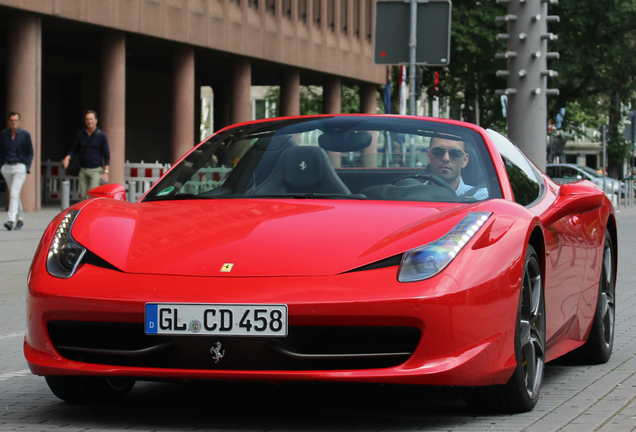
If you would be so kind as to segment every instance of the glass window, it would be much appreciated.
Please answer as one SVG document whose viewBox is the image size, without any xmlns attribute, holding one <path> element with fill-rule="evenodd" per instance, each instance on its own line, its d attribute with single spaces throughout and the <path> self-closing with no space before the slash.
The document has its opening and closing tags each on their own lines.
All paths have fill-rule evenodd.
<svg viewBox="0 0 636 432">
<path fill-rule="evenodd" d="M 335 29 L 335 0 L 327 0 L 327 24 L 332 31 L 336 30 Z"/>
<path fill-rule="evenodd" d="M 360 38 L 361 28 L 361 9 L 360 4 L 361 0 L 352 0 L 353 2 L 353 27 L 354 35 L 358 38 Z"/>
<path fill-rule="evenodd" d="M 377 200 L 435 202 L 472 202 L 502 196 L 492 161 L 480 134 L 469 128 L 432 121 L 371 116 L 322 116 L 283 120 L 273 120 L 230 129 L 211 137 L 200 145 L 154 186 L 144 200 L 197 199 L 278 198 Z"/>
<path fill-rule="evenodd" d="M 275 14 L 276 10 L 276 0 L 265 0 L 266 2 L 266 11 L 270 12 L 271 14 Z"/>
<path fill-rule="evenodd" d="M 539 172 L 521 151 L 510 141 L 502 135 L 492 130 L 488 129 L 488 131 L 503 159 L 508 176 L 514 195 L 515 201 L 524 206 L 529 206 L 539 199 L 543 191 L 545 186 Z"/>
<path fill-rule="evenodd" d="M 298 18 L 300 22 L 302 22 L 306 23 L 307 21 L 307 0 L 298 0 Z"/>
<path fill-rule="evenodd" d="M 282 0 L 282 16 L 291 19 L 292 15 L 292 0 Z"/>
<path fill-rule="evenodd" d="M 572 180 L 579 180 L 584 178 L 583 174 L 578 170 L 572 167 L 565 166 L 561 166 L 561 175 L 563 179 Z"/>
<path fill-rule="evenodd" d="M 321 26 L 322 14 L 322 0 L 313 0 L 313 20 L 316 26 L 319 27 Z"/>
<path fill-rule="evenodd" d="M 549 166 L 546 168 L 546 172 L 548 176 L 554 179 L 556 178 L 560 178 L 560 167 L 558 166 Z"/>
<path fill-rule="evenodd" d="M 340 0 L 341 11 L 340 14 L 340 20 L 342 32 L 345 34 L 348 34 L 348 22 L 349 18 L 348 9 L 348 0 Z"/>
<path fill-rule="evenodd" d="M 367 40 L 371 41 L 373 37 L 374 23 L 374 15 L 373 17 L 374 9 L 374 4 L 373 0 L 365 0 L 365 6 L 366 4 L 365 10 L 366 26 L 365 31 L 366 29 L 366 36 Z"/>
</svg>

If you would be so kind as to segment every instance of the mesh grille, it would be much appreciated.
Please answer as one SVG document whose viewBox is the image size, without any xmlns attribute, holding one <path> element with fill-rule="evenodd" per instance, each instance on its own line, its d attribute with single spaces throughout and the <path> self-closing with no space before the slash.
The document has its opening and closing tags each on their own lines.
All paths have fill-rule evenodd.
<svg viewBox="0 0 636 432">
<path fill-rule="evenodd" d="M 53 321 L 48 324 L 49 334 L 56 349 L 62 356 L 71 360 L 99 364 L 126 366 L 195 369 L 236 370 L 306 370 L 367 369 L 397 366 L 407 360 L 418 345 L 421 335 L 420 329 L 412 327 L 359 326 L 290 326 L 288 336 L 284 338 L 204 336 L 188 336 L 170 337 L 145 334 L 143 323 L 120 323 L 65 321 Z M 217 364 L 210 350 L 218 341 L 226 355 Z"/>
</svg>

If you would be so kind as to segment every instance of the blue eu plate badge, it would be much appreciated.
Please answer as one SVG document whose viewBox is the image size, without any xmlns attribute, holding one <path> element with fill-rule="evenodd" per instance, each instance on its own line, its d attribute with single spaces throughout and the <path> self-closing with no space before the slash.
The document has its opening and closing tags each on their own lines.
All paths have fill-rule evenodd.
<svg viewBox="0 0 636 432">
<path fill-rule="evenodd" d="M 158 304 L 145 304 L 145 334 L 157 334 L 158 318 Z"/>
</svg>

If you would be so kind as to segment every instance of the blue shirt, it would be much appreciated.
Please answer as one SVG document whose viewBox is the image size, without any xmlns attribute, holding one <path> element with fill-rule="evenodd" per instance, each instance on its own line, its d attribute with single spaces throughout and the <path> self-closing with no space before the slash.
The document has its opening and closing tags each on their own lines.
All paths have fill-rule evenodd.
<svg viewBox="0 0 636 432">
<path fill-rule="evenodd" d="M 0 167 L 6 162 L 20 162 L 26 165 L 27 173 L 30 169 L 34 154 L 30 133 L 28 131 L 18 128 L 16 132 L 15 140 L 12 138 L 10 129 L 6 129 L 0 132 Z"/>
<path fill-rule="evenodd" d="M 462 178 L 460 176 L 460 180 L 457 188 L 455 192 L 458 197 L 469 191 L 475 188 L 474 186 L 465 184 Z M 484 200 L 489 197 L 488 188 L 481 188 L 472 195 L 475 199 L 480 200 Z M 430 184 L 430 181 L 427 181 L 422 184 Z"/>
<path fill-rule="evenodd" d="M 80 161 L 80 166 L 83 168 L 95 168 L 110 165 L 110 153 L 107 138 L 105 133 L 96 128 L 90 136 L 84 128 L 77 135 L 72 150 L 67 154 L 70 156 L 74 156 L 80 153 L 81 147 L 85 148 L 84 153 Z M 89 142 L 91 135 L 94 135 L 93 139 Z"/>
<path fill-rule="evenodd" d="M 460 176 L 460 182 L 456 191 L 456 195 L 460 196 L 469 191 L 475 188 L 474 186 L 465 184 Z M 487 188 L 481 188 L 472 195 L 479 200 L 484 200 L 488 198 L 489 194 Z"/>
</svg>

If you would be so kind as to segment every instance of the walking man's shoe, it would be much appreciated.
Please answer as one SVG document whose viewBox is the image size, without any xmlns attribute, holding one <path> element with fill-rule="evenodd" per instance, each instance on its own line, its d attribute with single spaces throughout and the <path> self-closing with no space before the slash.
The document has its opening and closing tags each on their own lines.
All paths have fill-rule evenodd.
<svg viewBox="0 0 636 432">
<path fill-rule="evenodd" d="M 24 223 L 23 220 L 18 220 L 14 228 L 14 230 L 19 230 L 23 227 Z"/>
<path fill-rule="evenodd" d="M 8 230 L 10 231 L 13 230 L 14 225 L 12 221 L 8 221 L 4 223 L 4 227 Z"/>
</svg>

